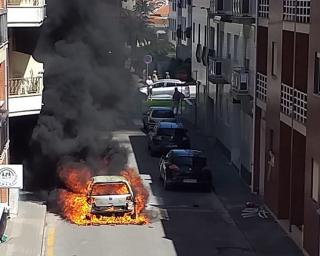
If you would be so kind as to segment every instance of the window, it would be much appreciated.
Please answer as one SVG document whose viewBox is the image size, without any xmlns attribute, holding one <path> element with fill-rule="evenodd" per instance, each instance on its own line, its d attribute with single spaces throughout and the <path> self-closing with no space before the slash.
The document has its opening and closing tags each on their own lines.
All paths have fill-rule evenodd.
<svg viewBox="0 0 320 256">
<path fill-rule="evenodd" d="M 181 17 L 181 24 L 182 22 L 181 26 L 182 40 L 186 40 L 186 17 Z"/>
<path fill-rule="evenodd" d="M 318 192 L 319 186 L 319 163 L 313 159 L 312 160 L 312 175 L 311 192 L 311 196 L 314 201 L 318 202 L 319 198 L 318 199 L 319 194 Z"/>
<path fill-rule="evenodd" d="M 277 76 L 277 68 L 278 70 L 277 63 L 278 51 L 278 47 L 276 42 L 272 42 L 272 64 L 271 62 L 272 66 L 272 74 L 273 76 Z"/>
<path fill-rule="evenodd" d="M 193 36 L 193 44 L 195 41 L 195 23 L 193 23 L 192 31 L 193 35 L 192 38 Z"/>
<path fill-rule="evenodd" d="M 230 59 L 231 57 L 231 50 L 230 46 L 231 42 L 231 34 L 229 33 L 227 33 L 227 58 Z"/>
<path fill-rule="evenodd" d="M 179 86 L 175 83 L 166 83 L 166 87 L 176 87 Z"/>
<path fill-rule="evenodd" d="M 315 55 L 315 62 L 314 79 L 314 92 L 315 94 L 319 94 L 320 96 L 320 54 L 318 51 Z"/>
<path fill-rule="evenodd" d="M 235 61 L 238 61 L 238 51 L 239 37 L 238 35 L 234 35 L 234 52 L 233 56 L 234 55 L 233 57 Z"/>
<path fill-rule="evenodd" d="M 210 40 L 209 44 L 209 48 L 214 50 L 215 48 L 215 29 L 214 27 L 210 27 L 210 33 L 209 38 Z"/>
<path fill-rule="evenodd" d="M 173 0 L 172 3 L 172 10 L 175 11 L 176 11 L 176 0 Z"/>
<path fill-rule="evenodd" d="M 153 86 L 153 88 L 157 88 L 164 87 L 164 83 L 162 82 L 158 82 L 160 83 L 155 83 Z"/>
<path fill-rule="evenodd" d="M 198 44 L 200 44 L 200 39 L 201 31 L 201 27 L 199 26 L 201 26 L 199 23 L 198 28 Z"/>
</svg>

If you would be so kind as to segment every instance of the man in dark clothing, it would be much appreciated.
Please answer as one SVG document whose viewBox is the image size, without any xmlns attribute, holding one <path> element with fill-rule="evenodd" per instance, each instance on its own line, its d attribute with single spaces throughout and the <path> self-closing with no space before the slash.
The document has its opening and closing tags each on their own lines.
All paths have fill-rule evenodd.
<svg viewBox="0 0 320 256">
<path fill-rule="evenodd" d="M 179 111 L 179 107 L 180 101 L 181 100 L 183 99 L 183 95 L 180 91 L 179 93 L 177 86 L 174 91 L 173 98 L 172 96 L 173 106 L 173 110 L 174 114 L 176 114 L 177 115 Z"/>
</svg>

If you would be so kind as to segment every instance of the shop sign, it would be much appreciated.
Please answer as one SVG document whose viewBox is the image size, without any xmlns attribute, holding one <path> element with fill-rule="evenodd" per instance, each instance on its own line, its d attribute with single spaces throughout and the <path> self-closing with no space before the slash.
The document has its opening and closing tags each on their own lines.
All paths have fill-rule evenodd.
<svg viewBox="0 0 320 256">
<path fill-rule="evenodd" d="M 0 188 L 18 188 L 22 189 L 23 187 L 23 166 L 21 165 L 0 165 Z"/>
</svg>

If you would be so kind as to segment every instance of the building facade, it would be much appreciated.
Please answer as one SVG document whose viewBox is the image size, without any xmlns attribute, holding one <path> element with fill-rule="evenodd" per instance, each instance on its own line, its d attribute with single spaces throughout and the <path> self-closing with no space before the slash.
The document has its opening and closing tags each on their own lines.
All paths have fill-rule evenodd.
<svg viewBox="0 0 320 256">
<path fill-rule="evenodd" d="M 199 82 L 197 102 L 197 122 L 199 126 L 203 127 L 207 134 L 215 138 L 226 149 L 231 161 L 248 184 L 251 184 L 252 161 L 253 113 L 253 103 L 255 83 L 255 33 L 256 29 L 255 20 L 255 1 L 241 0 L 213 0 L 209 2 L 201 1 L 193 7 L 193 26 L 192 37 L 193 41 L 192 64 L 193 78 Z"/>
<path fill-rule="evenodd" d="M 9 164 L 9 145 L 8 106 L 8 52 L 8 45 L 7 22 L 7 1 L 1 1 L 0 4 L 0 139 L 0 164 Z M 0 203 L 8 203 L 9 199 L 9 190 L 5 188 L 0 188 Z"/>
<path fill-rule="evenodd" d="M 317 112 L 320 108 L 319 88 L 320 82 L 320 47 L 319 26 L 320 2 L 315 0 L 279 1 L 260 0 L 258 8 L 257 51 L 257 77 L 255 119 L 255 137 L 254 149 L 255 161 L 254 166 L 253 189 L 262 195 L 267 205 L 301 247 L 311 256 L 319 256 L 319 173 L 320 153 L 318 145 L 320 123 Z"/>
<path fill-rule="evenodd" d="M 191 58 L 191 33 L 192 27 L 191 29 L 192 13 L 192 0 L 170 0 L 169 3 L 169 41 L 175 46 L 176 52 L 176 58 L 184 61 Z"/>
</svg>

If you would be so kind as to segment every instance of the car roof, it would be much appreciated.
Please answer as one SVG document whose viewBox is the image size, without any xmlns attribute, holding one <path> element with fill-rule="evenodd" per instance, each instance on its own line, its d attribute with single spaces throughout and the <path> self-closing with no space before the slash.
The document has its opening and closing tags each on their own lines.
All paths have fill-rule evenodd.
<svg viewBox="0 0 320 256">
<path fill-rule="evenodd" d="M 169 151 L 172 152 L 174 156 L 183 157 L 200 157 L 205 158 L 205 156 L 202 151 L 189 149 L 176 149 Z"/>
<path fill-rule="evenodd" d="M 159 79 L 159 80 L 154 83 L 158 83 L 161 82 L 174 83 L 182 84 L 186 83 L 182 81 L 177 79 Z"/>
<path fill-rule="evenodd" d="M 159 122 L 158 124 L 158 128 L 184 128 L 183 124 L 182 123 L 166 122 Z"/>
<path fill-rule="evenodd" d="M 96 176 L 92 177 L 93 184 L 94 183 L 110 183 L 123 182 L 127 183 L 128 182 L 127 179 L 126 179 L 122 176 Z"/>
<path fill-rule="evenodd" d="M 172 111 L 172 108 L 170 107 L 166 107 L 156 106 L 152 106 L 151 105 L 150 110 L 167 110 L 165 111 L 170 110 Z"/>
</svg>

